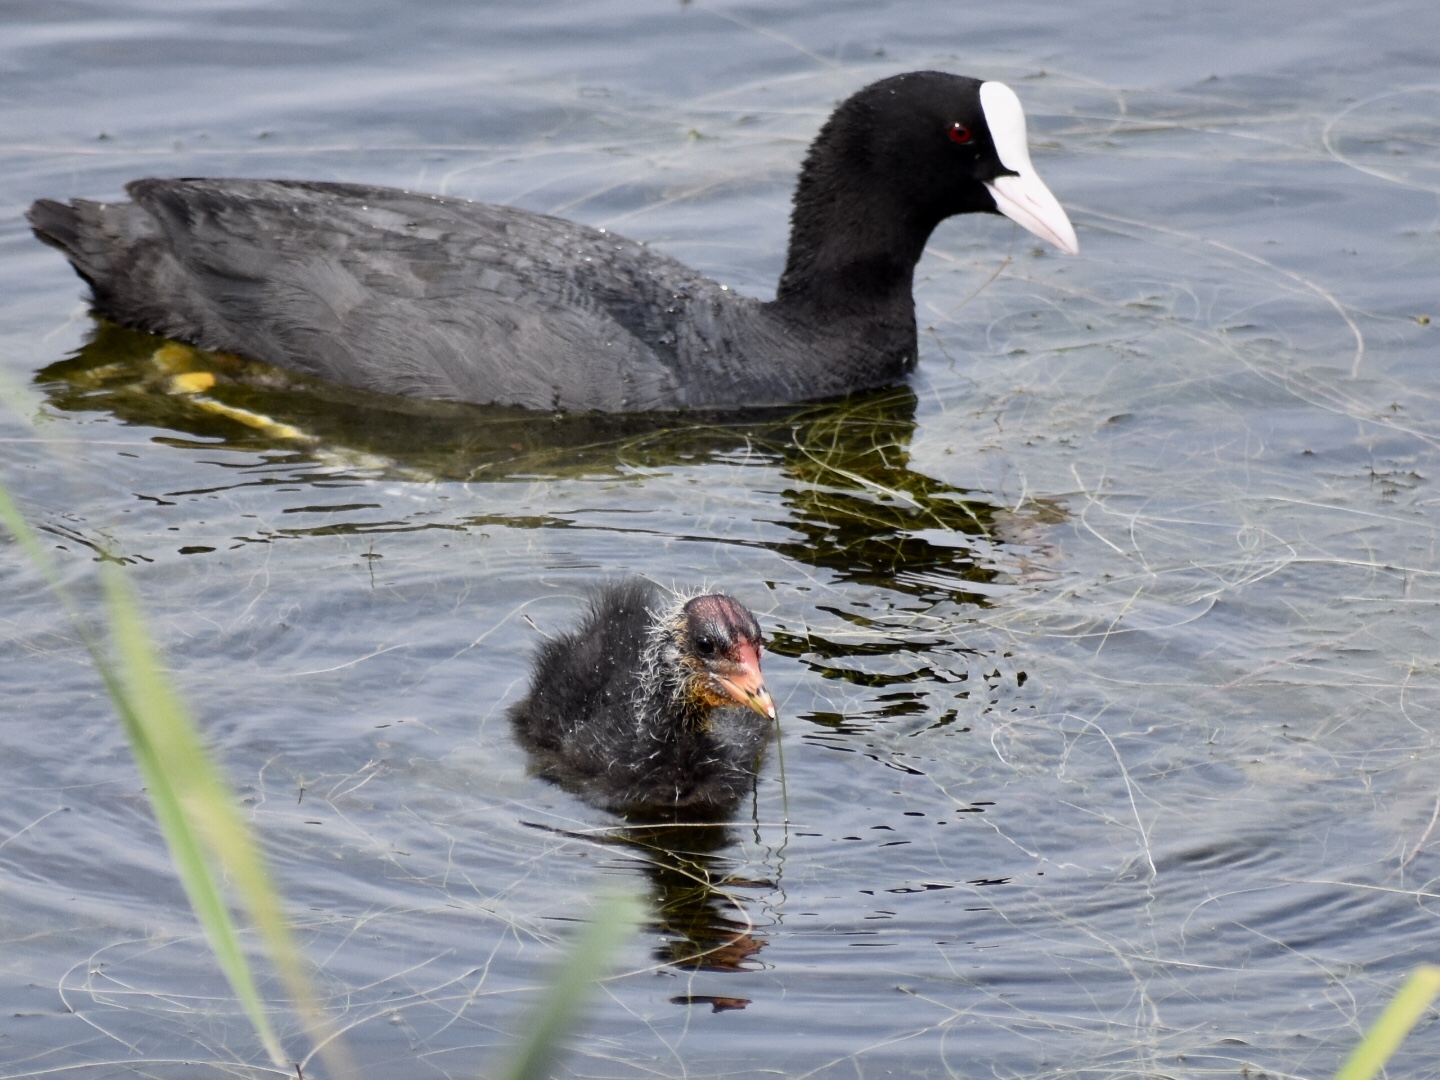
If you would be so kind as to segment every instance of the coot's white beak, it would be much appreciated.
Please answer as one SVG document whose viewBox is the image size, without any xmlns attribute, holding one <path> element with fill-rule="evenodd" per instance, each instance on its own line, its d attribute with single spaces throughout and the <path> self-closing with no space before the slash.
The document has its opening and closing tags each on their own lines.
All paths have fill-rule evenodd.
<svg viewBox="0 0 1440 1080">
<path fill-rule="evenodd" d="M 986 183 L 999 211 L 1029 231 L 1069 254 L 1078 254 L 1078 241 L 1072 225 L 1058 201 L 1035 172 L 1029 157 L 1024 113 L 1018 97 L 1003 83 L 989 81 L 982 84 L 979 92 L 981 104 L 997 154 L 1002 164 L 1017 175 L 1000 176 Z"/>
</svg>

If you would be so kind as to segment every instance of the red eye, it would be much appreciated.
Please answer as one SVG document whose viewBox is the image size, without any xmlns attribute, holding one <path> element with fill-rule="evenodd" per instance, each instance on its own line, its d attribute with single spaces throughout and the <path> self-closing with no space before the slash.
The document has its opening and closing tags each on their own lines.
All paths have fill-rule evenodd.
<svg viewBox="0 0 1440 1080">
<path fill-rule="evenodd" d="M 970 142 L 973 136 L 971 130 L 957 121 L 950 126 L 948 134 L 951 141 L 960 144 L 965 144 Z"/>
</svg>

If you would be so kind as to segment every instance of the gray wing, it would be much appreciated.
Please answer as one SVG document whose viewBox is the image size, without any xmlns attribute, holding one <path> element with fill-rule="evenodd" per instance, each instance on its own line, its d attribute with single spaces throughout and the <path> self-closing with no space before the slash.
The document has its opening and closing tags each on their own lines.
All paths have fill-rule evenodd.
<svg viewBox="0 0 1440 1080">
<path fill-rule="evenodd" d="M 625 411 L 685 406 L 690 381 L 675 348 L 697 301 L 710 308 L 719 286 L 677 262 L 626 239 L 557 218 L 462 200 L 353 185 L 237 180 L 141 180 L 128 185 L 133 204 L 37 202 L 29 215 L 38 235 L 65 252 L 93 288 L 97 311 L 117 321 L 219 350 L 239 353 L 307 374 L 390 393 L 547 409 Z"/>
</svg>

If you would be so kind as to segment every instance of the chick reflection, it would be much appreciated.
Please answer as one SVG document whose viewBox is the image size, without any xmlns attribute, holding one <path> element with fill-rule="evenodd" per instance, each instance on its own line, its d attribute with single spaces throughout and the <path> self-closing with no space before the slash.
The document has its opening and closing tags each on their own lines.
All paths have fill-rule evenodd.
<svg viewBox="0 0 1440 1080">
<path fill-rule="evenodd" d="M 728 880 L 719 852 L 731 843 L 729 829 L 719 824 L 672 824 L 634 825 L 617 835 L 617 840 L 641 854 L 654 890 L 654 904 L 661 942 L 655 954 L 660 961 L 682 968 L 711 971 L 740 971 L 756 967 L 754 958 L 768 942 L 754 933 L 753 925 L 729 890 L 747 884 Z M 729 1008 L 743 1007 L 744 999 L 733 999 Z"/>
</svg>

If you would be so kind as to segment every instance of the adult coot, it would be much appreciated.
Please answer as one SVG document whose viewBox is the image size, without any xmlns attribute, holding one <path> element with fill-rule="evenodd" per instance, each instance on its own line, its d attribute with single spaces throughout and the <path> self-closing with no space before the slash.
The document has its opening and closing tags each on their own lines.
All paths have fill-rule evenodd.
<svg viewBox="0 0 1440 1080">
<path fill-rule="evenodd" d="M 529 694 L 508 711 L 516 734 L 540 774 L 598 806 L 621 812 L 653 808 L 725 811 L 750 788 L 776 713 L 760 673 L 761 635 L 753 615 L 735 599 L 718 593 L 687 598 L 639 578 L 605 586 L 593 597 L 587 614 L 573 631 L 546 642 L 537 653 Z"/>
<path fill-rule="evenodd" d="M 834 396 L 896 381 L 916 366 L 912 273 L 933 228 L 947 216 L 971 212 L 1000 212 L 1068 253 L 1079 249 L 1066 213 L 1032 170 L 1019 98 L 1004 84 L 925 70 L 887 78 L 858 91 L 835 110 L 810 147 L 795 192 L 787 263 L 771 303 L 740 296 L 674 260 L 607 231 L 519 209 L 364 185 L 232 179 L 144 179 L 127 185 L 130 203 L 36 201 L 27 214 L 37 237 L 62 250 L 92 289 L 95 312 L 123 325 L 250 357 L 313 376 L 394 394 L 560 410 L 611 412 L 778 404 Z"/>
</svg>

